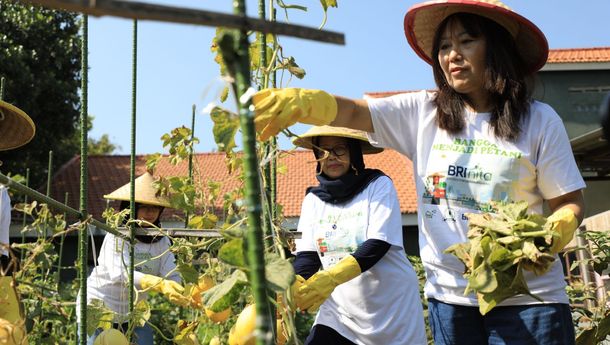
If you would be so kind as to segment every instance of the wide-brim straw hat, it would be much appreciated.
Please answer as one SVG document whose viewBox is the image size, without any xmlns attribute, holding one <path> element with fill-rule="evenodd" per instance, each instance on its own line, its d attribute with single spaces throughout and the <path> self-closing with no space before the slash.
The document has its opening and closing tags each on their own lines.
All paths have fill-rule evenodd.
<svg viewBox="0 0 610 345">
<path fill-rule="evenodd" d="M 374 147 L 369 142 L 365 132 L 357 130 L 342 127 L 324 126 L 315 126 L 310 128 L 307 132 L 293 139 L 293 145 L 308 149 L 313 149 L 313 138 L 323 136 L 331 136 L 349 138 L 360 140 L 363 154 L 375 154 L 383 151 L 383 148 Z"/>
<path fill-rule="evenodd" d="M 22 110 L 6 102 L 0 100 L 0 151 L 8 150 L 20 147 L 31 141 L 35 134 L 35 126 L 31 118 Z"/>
<path fill-rule="evenodd" d="M 514 37 L 518 51 L 531 72 L 538 71 L 547 61 L 549 48 L 546 37 L 538 27 L 526 18 L 511 10 L 508 6 L 497 0 L 436 0 L 417 4 L 410 8 L 404 18 L 404 26 L 405 34 L 410 45 L 418 56 L 431 65 L 433 61 L 432 54 L 433 40 L 437 29 L 441 22 L 451 15 L 457 13 L 469 13 L 482 16 L 494 21 L 503 27 Z"/>
<path fill-rule="evenodd" d="M 135 202 L 142 204 L 166 207 L 171 207 L 168 199 L 157 195 L 157 192 L 153 185 L 154 178 L 150 173 L 146 172 L 146 173 L 135 179 Z M 130 201 L 130 183 L 128 183 L 109 194 L 104 195 L 104 198 L 113 200 Z"/>
</svg>

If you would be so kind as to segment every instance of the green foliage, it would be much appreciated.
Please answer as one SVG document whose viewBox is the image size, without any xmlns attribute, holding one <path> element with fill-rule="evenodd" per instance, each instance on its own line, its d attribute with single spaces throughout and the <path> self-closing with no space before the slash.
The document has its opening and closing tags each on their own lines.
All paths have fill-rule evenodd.
<svg viewBox="0 0 610 345">
<path fill-rule="evenodd" d="M 172 130 L 170 134 L 164 134 L 161 138 L 163 143 L 163 147 L 168 149 L 170 156 L 170 163 L 175 165 L 188 158 L 194 144 L 199 142 L 198 138 L 191 138 L 192 134 L 191 129 L 184 126 Z"/>
<path fill-rule="evenodd" d="M 79 117 L 80 57 L 80 41 L 77 15 L 68 12 L 47 10 L 41 7 L 23 5 L 12 1 L 0 1 L 0 76 L 6 77 L 5 100 L 24 110 L 33 120 L 37 128 L 35 137 L 29 144 L 17 149 L 0 153 L 0 159 L 4 164 L 2 170 L 23 173 L 29 166 L 31 173 L 30 186 L 40 186 L 46 177 L 48 150 L 54 150 L 54 168 L 60 166 L 79 152 L 79 142 L 74 140 Z"/>
<path fill-rule="evenodd" d="M 240 270 L 235 270 L 228 278 L 218 285 L 215 286 L 204 293 L 202 298 L 204 303 L 207 308 L 215 312 L 219 312 L 231 307 L 234 303 L 240 299 L 240 294 L 247 285 L 247 279 L 245 273 Z"/>
<path fill-rule="evenodd" d="M 567 289 L 570 300 L 575 307 L 572 314 L 575 325 L 576 333 L 576 345 L 588 345 L 607 344 L 610 331 L 610 310 L 607 304 L 610 295 L 607 291 L 604 299 L 598 299 L 595 287 L 591 285 L 587 286 L 580 281 L 572 281 Z M 579 234 L 590 246 L 574 248 L 570 251 L 577 251 L 588 250 L 590 255 L 584 255 L 584 259 L 574 262 L 570 270 L 573 270 L 582 266 L 591 268 L 597 273 L 601 275 L 605 273 L 610 262 L 610 233 L 606 231 L 586 231 Z M 596 306 L 589 309 L 584 308 L 587 301 Z"/>
<path fill-rule="evenodd" d="M 210 115 L 213 122 L 213 131 L 214 139 L 218 146 L 218 150 L 226 153 L 231 152 L 235 147 L 235 135 L 239 128 L 239 117 L 234 113 L 220 107 L 215 107 L 210 111 Z"/>
<path fill-rule="evenodd" d="M 524 201 L 511 203 L 503 203 L 494 205 L 494 213 L 468 214 L 469 228 L 468 234 L 469 242 L 455 244 L 446 249 L 445 253 L 452 254 L 465 264 L 465 271 L 464 276 L 468 281 L 464 294 L 468 294 L 473 291 L 477 293 L 480 313 L 484 315 L 505 299 L 520 294 L 531 295 L 534 299 L 539 299 L 530 293 L 523 275 L 523 269 L 527 269 L 538 275 L 547 273 L 556 257 L 549 252 L 553 237 L 553 232 L 546 224 L 546 219 L 540 215 L 531 215 L 527 214 L 528 203 Z"/>
<path fill-rule="evenodd" d="M 121 147 L 111 142 L 109 138 L 108 134 L 103 134 L 100 139 L 90 138 L 88 140 L 88 154 L 93 155 L 106 155 L 111 154 L 115 152 L 115 150 L 122 148 Z"/>
</svg>

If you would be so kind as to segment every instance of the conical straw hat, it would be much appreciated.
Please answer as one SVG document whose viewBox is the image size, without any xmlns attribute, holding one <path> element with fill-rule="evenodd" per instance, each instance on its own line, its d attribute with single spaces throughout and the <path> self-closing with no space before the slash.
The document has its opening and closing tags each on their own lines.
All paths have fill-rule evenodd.
<svg viewBox="0 0 610 345">
<path fill-rule="evenodd" d="M 135 179 L 135 202 L 142 204 L 152 205 L 166 207 L 171 207 L 168 199 L 157 195 L 156 191 L 153 185 L 154 178 L 150 173 L 146 172 L 146 173 Z M 125 201 L 130 201 L 130 184 L 129 182 L 111 193 L 103 196 L 107 199 Z"/>
<path fill-rule="evenodd" d="M 31 141 L 35 133 L 35 126 L 31 118 L 22 110 L 4 101 L 0 101 L 0 151 L 13 149 L 24 145 Z"/>
<path fill-rule="evenodd" d="M 544 35 L 538 27 L 529 20 L 513 11 L 499 0 L 434 0 L 417 4 L 410 8 L 404 18 L 404 28 L 406 37 L 410 45 L 419 56 L 428 63 L 432 64 L 432 50 L 434 36 L 438 27 L 442 21 L 451 15 L 459 12 L 476 14 L 490 19 L 502 26 L 514 37 L 518 51 L 531 72 L 537 71 L 546 63 L 548 56 L 548 43 Z"/>
<path fill-rule="evenodd" d="M 293 139 L 293 143 L 294 145 L 308 149 L 313 149 L 312 139 L 315 137 L 324 136 L 333 136 L 357 139 L 361 141 L 362 151 L 363 154 L 375 154 L 383 151 L 383 148 L 379 148 L 372 146 L 369 142 L 365 132 L 357 130 L 342 127 L 324 126 L 315 126 L 310 128 L 307 132 Z"/>
</svg>

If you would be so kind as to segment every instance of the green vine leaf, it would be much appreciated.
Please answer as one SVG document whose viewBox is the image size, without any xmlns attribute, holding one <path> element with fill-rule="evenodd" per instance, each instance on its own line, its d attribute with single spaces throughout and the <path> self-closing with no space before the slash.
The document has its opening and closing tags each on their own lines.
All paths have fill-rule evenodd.
<svg viewBox="0 0 610 345">
<path fill-rule="evenodd" d="M 94 333 L 96 329 L 100 328 L 105 330 L 111 328 L 113 320 L 114 315 L 113 311 L 108 308 L 104 305 L 103 301 L 98 299 L 92 299 L 90 303 L 87 306 L 87 312 L 86 333 L 90 336 Z"/>
<path fill-rule="evenodd" d="M 246 267 L 244 258 L 243 243 L 243 239 L 239 238 L 235 238 L 223 244 L 218 253 L 218 258 L 224 262 L 231 265 L 242 268 L 242 267 Z"/>
<path fill-rule="evenodd" d="M 207 308 L 215 312 L 220 312 L 232 306 L 240 297 L 240 293 L 247 285 L 247 278 L 245 273 L 240 270 L 235 270 L 230 277 L 221 283 L 208 290 L 202 294 L 202 300 L 206 308 Z"/>
<path fill-rule="evenodd" d="M 199 273 L 192 265 L 184 263 L 180 263 L 177 267 L 177 269 L 180 273 L 182 277 L 184 283 L 191 283 L 193 284 L 198 282 L 199 277 Z"/>
<path fill-rule="evenodd" d="M 328 7 L 332 7 L 337 8 L 338 6 L 337 1 L 335 0 L 320 0 L 321 4 L 323 8 L 324 14 L 323 21 L 319 28 L 321 29 L 325 26 L 327 19 L 327 11 Z"/>
<path fill-rule="evenodd" d="M 295 279 L 295 273 L 292 264 L 287 260 L 282 258 L 276 254 L 268 254 L 266 258 L 265 273 L 266 278 L 269 288 L 276 292 L 283 292 L 290 288 Z"/>
<path fill-rule="evenodd" d="M 214 139 L 218 146 L 219 151 L 227 153 L 232 151 L 232 149 L 236 146 L 235 141 L 235 136 L 239 127 L 239 117 L 234 113 L 220 107 L 214 107 L 210 112 L 210 116 L 214 124 L 213 127 L 213 131 Z"/>
</svg>

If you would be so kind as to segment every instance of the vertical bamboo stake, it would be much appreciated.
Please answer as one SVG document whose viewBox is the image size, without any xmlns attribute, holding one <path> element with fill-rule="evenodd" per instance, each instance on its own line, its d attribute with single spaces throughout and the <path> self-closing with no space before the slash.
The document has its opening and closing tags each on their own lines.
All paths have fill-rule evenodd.
<svg viewBox="0 0 610 345">
<path fill-rule="evenodd" d="M 190 147 L 188 165 L 188 170 L 189 184 L 194 184 L 193 177 L 193 164 L 194 146 L 194 142 L 195 122 L 196 106 L 194 103 L 192 106 L 192 117 L 191 130 Z M 185 223 L 185 228 L 188 228 L 189 218 L 189 212 L 186 212 Z"/>
<path fill-rule="evenodd" d="M 0 79 L 0 100 L 4 100 L 4 91 L 5 79 L 6 78 L 2 77 Z"/>
<path fill-rule="evenodd" d="M 49 153 L 47 176 L 46 196 L 50 198 L 51 190 L 52 169 L 53 159 L 53 152 L 51 149 Z M 38 317 L 40 321 L 44 320 L 44 314 L 43 303 L 44 303 L 43 299 L 38 299 L 38 308 L 40 309 L 40 313 Z M 43 281 L 45 281 L 49 274 L 50 269 L 45 270 L 47 271 L 41 270 Z M 44 241 L 46 242 L 49 237 L 48 226 L 45 226 L 44 231 Z M 42 297 L 44 294 L 44 288 L 41 288 L 40 293 Z"/>
<path fill-rule="evenodd" d="M 83 216 L 87 213 L 88 177 L 87 165 L 88 161 L 87 131 L 88 103 L 88 16 L 83 14 L 82 29 L 81 54 L 81 71 L 82 75 L 81 86 L 81 112 L 80 116 L 81 136 L 80 182 L 80 201 L 79 210 Z M 88 251 L 88 225 L 85 225 L 79 232 L 79 257 L 80 267 L 79 283 L 80 289 L 79 293 L 80 299 L 80 322 L 78 326 L 78 338 L 81 345 L 86 345 L 87 339 L 86 325 L 87 323 L 87 295 Z"/>
<path fill-rule="evenodd" d="M 277 195 L 277 155 L 274 155 L 270 163 L 271 169 L 270 192 L 271 206 L 271 215 L 273 220 L 277 220 L 277 207 L 276 203 Z M 273 61 L 271 65 L 272 72 L 270 76 L 271 88 L 277 88 L 275 65 L 275 61 Z M 274 0 L 270 0 L 270 19 L 272 22 L 276 22 L 276 10 L 274 6 Z M 271 149 L 275 152 L 277 149 L 277 138 L 273 137 L 271 140 Z M 277 48 L 277 37 L 274 37 L 273 48 L 274 52 Z"/>
<path fill-rule="evenodd" d="M 133 20 L 133 45 L 132 49 L 133 53 L 132 58 L 132 98 L 131 131 L 131 146 L 130 169 L 130 221 L 130 239 L 131 245 L 129 246 L 130 250 L 129 279 L 128 283 L 129 291 L 129 306 L 130 314 L 133 314 L 135 305 L 134 280 L 134 264 L 135 254 L 134 250 L 135 246 L 135 223 L 132 221 L 136 219 L 135 200 L 135 162 L 136 140 L 136 111 L 137 79 L 137 20 Z"/>
<path fill-rule="evenodd" d="M 246 203 L 248 226 L 246 237 L 247 254 L 246 259 L 250 268 L 249 279 L 256 306 L 256 345 L 272 344 L 274 339 L 271 330 L 271 322 L 265 276 L 263 235 L 261 225 L 261 214 L 260 179 L 258 173 L 258 162 L 256 152 L 256 142 L 252 111 L 250 110 L 251 100 L 242 98 L 250 86 L 250 73 L 249 44 L 246 30 L 239 30 L 236 35 L 226 33 L 219 39 L 219 45 L 228 70 L 235 79 L 233 86 L 237 99 L 244 152 L 243 162 L 244 166 L 246 193 Z M 245 0 L 233 0 L 234 13 L 242 16 L 246 15 Z"/>
<path fill-rule="evenodd" d="M 263 168 L 263 191 L 264 195 L 263 202 L 263 230 L 265 241 L 266 250 L 273 248 L 273 244 L 271 212 L 272 207 L 270 195 L 271 195 L 270 183 L 271 177 L 271 163 L 266 163 Z M 267 58 L 266 49 L 267 51 L 266 33 L 259 32 L 258 35 L 259 40 L 260 58 L 259 65 L 262 69 L 266 68 L 267 64 Z M 258 14 L 261 19 L 266 19 L 265 0 L 258 0 Z M 262 144 L 264 158 L 267 157 L 272 153 L 269 141 Z M 267 78 L 266 75 L 267 71 L 262 70 L 265 76 L 259 80 L 259 90 L 267 88 L 266 82 Z"/>
<path fill-rule="evenodd" d="M 59 256 L 58 260 L 59 262 L 57 268 L 57 289 L 59 293 L 59 291 L 60 284 L 62 265 L 63 267 L 63 251 L 65 238 L 65 234 L 62 234 L 60 239 Z M 64 204 L 68 206 L 69 197 L 69 193 L 67 192 L 65 193 Z M 64 211 L 63 218 L 66 222 L 67 220 L 67 215 Z"/>
<path fill-rule="evenodd" d="M 30 169 L 26 167 L 25 187 L 29 187 Z M 24 210 L 22 224 L 22 228 L 26 228 L 27 215 L 25 211 Z M 21 244 L 25 243 L 25 232 L 22 231 L 21 236 Z M 20 258 L 21 262 L 23 262 L 24 258 L 25 251 L 21 249 Z M 24 203 L 27 204 L 28 202 L 28 197 L 26 194 L 24 197 Z"/>
</svg>

